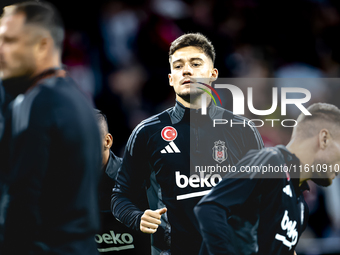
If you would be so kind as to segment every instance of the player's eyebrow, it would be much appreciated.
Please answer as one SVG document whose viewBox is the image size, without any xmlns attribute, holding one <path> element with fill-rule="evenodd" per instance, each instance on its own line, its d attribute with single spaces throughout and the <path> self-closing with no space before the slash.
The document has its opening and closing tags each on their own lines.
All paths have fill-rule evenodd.
<svg viewBox="0 0 340 255">
<path fill-rule="evenodd" d="M 190 58 L 189 60 L 190 62 L 198 60 L 199 61 L 203 61 L 201 62 L 205 61 L 203 59 L 198 57 L 193 57 L 195 58 Z M 176 60 L 172 63 L 173 65 L 176 64 L 178 62 L 183 62 L 185 61 L 181 58 Z"/>
<path fill-rule="evenodd" d="M 201 58 L 197 57 L 195 58 L 191 58 L 190 61 L 196 61 L 194 60 L 205 61 Z"/>
</svg>

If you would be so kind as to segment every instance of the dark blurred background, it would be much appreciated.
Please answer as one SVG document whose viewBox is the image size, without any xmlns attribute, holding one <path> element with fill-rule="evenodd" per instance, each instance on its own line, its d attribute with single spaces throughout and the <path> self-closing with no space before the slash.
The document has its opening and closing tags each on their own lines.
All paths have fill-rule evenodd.
<svg viewBox="0 0 340 255">
<path fill-rule="evenodd" d="M 113 151 L 118 155 L 122 156 L 125 144 L 133 128 L 142 120 L 174 105 L 175 95 L 168 82 L 169 65 L 168 60 L 168 50 L 171 42 L 185 32 L 200 32 L 207 36 L 214 44 L 217 55 L 215 66 L 219 69 L 219 77 L 266 78 L 340 78 L 340 1 L 332 0 L 193 0 L 134 0 L 114 1 L 103 0 L 91 1 L 75 1 L 57 0 L 51 2 L 59 9 L 65 22 L 66 34 L 63 57 L 63 62 L 70 74 L 93 101 L 94 105 L 107 115 L 111 132 L 114 138 Z M 340 254 L 340 183 L 338 177 L 330 188 L 323 189 L 311 184 L 311 191 L 305 195 L 311 210 L 310 225 L 300 241 L 297 254 Z M 322 84 L 314 84 L 310 89 L 318 96 L 318 100 L 335 104 L 340 106 L 338 85 L 326 86 Z M 267 146 L 288 143 L 290 132 L 277 130 L 272 132 L 264 129 L 259 129 Z M 18 1 L 1 0 L 0 8 L 13 3 Z"/>
</svg>

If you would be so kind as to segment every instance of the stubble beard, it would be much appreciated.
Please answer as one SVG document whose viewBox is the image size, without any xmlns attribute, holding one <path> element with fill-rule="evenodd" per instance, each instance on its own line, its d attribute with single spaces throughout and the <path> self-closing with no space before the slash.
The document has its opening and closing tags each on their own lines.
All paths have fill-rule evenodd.
<svg viewBox="0 0 340 255">
<path fill-rule="evenodd" d="M 189 91 L 181 92 L 176 92 L 177 96 L 181 97 L 184 100 L 188 102 L 194 101 L 204 93 L 204 91 L 196 88 L 190 88 Z"/>
</svg>

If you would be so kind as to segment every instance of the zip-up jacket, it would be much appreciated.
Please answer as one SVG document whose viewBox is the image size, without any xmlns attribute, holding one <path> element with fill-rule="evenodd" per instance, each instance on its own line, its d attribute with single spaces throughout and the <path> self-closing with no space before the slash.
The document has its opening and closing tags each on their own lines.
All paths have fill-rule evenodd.
<svg viewBox="0 0 340 255">
<path fill-rule="evenodd" d="M 8 108 L 9 114 L 5 121 L 5 137 L 7 142 L 3 145 L 8 152 L 9 170 L 1 168 L 1 172 L 6 175 L 6 192 L 1 199 L 0 223 L 4 225 L 4 237 L 2 254 L 43 254 L 84 255 L 96 253 L 95 232 L 99 226 L 97 183 L 102 160 L 101 153 L 101 141 L 99 129 L 93 109 L 89 102 L 76 86 L 70 77 L 64 76 L 62 70 L 48 70 L 38 77 L 37 83 L 19 84 L 13 84 L 13 87 L 5 87 L 7 93 L 11 92 L 15 98 Z"/>
<path fill-rule="evenodd" d="M 247 255 L 251 254 L 272 255 L 293 255 L 300 236 L 306 227 L 308 219 L 308 208 L 302 193 L 308 186 L 306 182 L 299 186 L 299 159 L 288 151 L 284 146 L 280 145 L 272 148 L 266 148 L 259 151 L 250 151 L 236 166 L 236 172 L 227 174 L 219 184 L 206 196 L 201 200 L 194 209 L 200 225 L 200 230 L 204 240 L 200 255 L 210 254 Z M 250 171 L 244 172 L 246 165 L 253 169 L 267 167 L 267 172 Z M 284 169 L 284 171 L 269 172 L 270 166 Z"/>
<path fill-rule="evenodd" d="M 208 193 L 222 178 L 220 173 L 210 173 L 198 172 L 198 167 L 205 166 L 214 166 L 212 167 L 234 165 L 251 149 L 260 149 L 264 146 L 261 137 L 255 128 L 247 124 L 247 119 L 234 115 L 229 111 L 211 104 L 208 108 L 208 115 L 201 115 L 201 110 L 186 108 L 178 102 L 175 106 L 140 123 L 134 130 L 129 139 L 126 147 L 122 165 L 119 171 L 111 202 L 112 211 L 115 217 L 131 228 L 139 230 L 141 217 L 146 208 L 137 207 L 135 199 L 153 172 L 160 187 L 162 201 L 167 208 L 168 218 L 171 228 L 171 254 L 198 254 L 201 245 L 202 239 L 199 233 L 198 223 L 192 210 L 202 196 Z M 213 119 L 227 119 L 235 125 L 213 125 Z"/>
</svg>

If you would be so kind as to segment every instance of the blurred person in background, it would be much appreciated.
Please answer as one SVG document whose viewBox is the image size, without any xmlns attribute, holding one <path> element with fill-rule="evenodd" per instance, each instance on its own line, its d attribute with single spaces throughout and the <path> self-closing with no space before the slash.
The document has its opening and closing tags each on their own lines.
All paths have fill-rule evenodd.
<svg viewBox="0 0 340 255">
<path fill-rule="evenodd" d="M 73 81 L 61 67 L 61 56 L 64 33 L 63 22 L 57 10 L 47 2 L 42 3 L 31 1 L 5 7 L 0 22 L 0 73 L 6 95 L 5 106 L 5 128 L 1 146 L 7 154 L 1 156 L 1 175 L 6 177 L 0 203 L 0 216 L 3 233 L 0 254 L 37 254 L 90 255 L 98 253 L 93 237 L 99 225 L 97 186 L 98 174 L 102 162 L 100 134 L 95 115 L 89 102 Z"/>
<path fill-rule="evenodd" d="M 115 219 L 110 209 L 110 204 L 112 192 L 117 174 L 122 162 L 121 158 L 116 156 L 110 149 L 112 145 L 113 139 L 112 135 L 109 133 L 106 115 L 96 109 L 96 113 L 101 133 L 102 145 L 102 153 L 103 157 L 102 168 L 98 189 L 100 213 L 101 225 L 100 231 L 95 236 L 95 241 L 97 242 L 98 250 L 101 254 L 118 254 L 122 255 L 143 254 L 150 254 L 150 238 L 142 233 L 134 231 Z M 141 198 L 146 202 L 146 197 L 141 194 Z"/>
<path fill-rule="evenodd" d="M 301 113 L 297 120 L 298 124 L 294 128 L 290 142 L 286 147 L 281 145 L 269 148 L 265 148 L 259 151 L 252 150 L 237 164 L 235 172 L 226 174 L 221 182 L 214 187 L 210 193 L 201 200 L 195 208 L 195 213 L 198 219 L 204 242 L 200 254 L 274 254 L 291 255 L 295 254 L 295 248 L 302 233 L 306 228 L 310 211 L 303 196 L 303 190 L 310 190 L 307 181 L 311 180 L 316 184 L 325 187 L 331 185 L 334 178 L 339 174 L 340 156 L 340 109 L 333 105 L 322 103 L 312 104 L 307 110 L 311 113 L 310 117 Z M 267 167 L 268 171 L 243 171 L 247 168 L 254 169 Z M 286 166 L 286 170 L 270 170 L 270 167 L 278 169 Z"/>
</svg>

